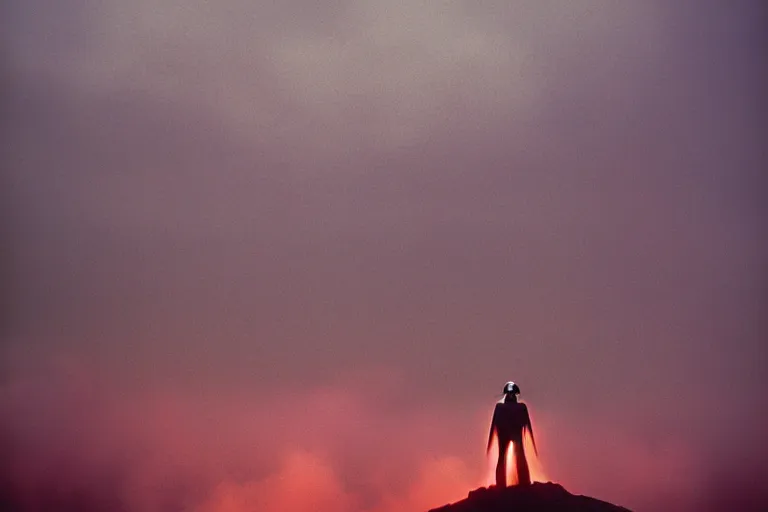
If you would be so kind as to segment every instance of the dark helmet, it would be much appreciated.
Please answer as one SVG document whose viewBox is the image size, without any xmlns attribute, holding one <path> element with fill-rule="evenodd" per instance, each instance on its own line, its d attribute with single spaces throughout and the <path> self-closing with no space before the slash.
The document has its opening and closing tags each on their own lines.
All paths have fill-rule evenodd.
<svg viewBox="0 0 768 512">
<path fill-rule="evenodd" d="M 518 395 L 520 394 L 520 390 L 519 386 L 515 383 L 511 381 L 505 384 L 503 389 L 503 393 L 506 395 L 512 393 L 510 394 Z"/>
</svg>

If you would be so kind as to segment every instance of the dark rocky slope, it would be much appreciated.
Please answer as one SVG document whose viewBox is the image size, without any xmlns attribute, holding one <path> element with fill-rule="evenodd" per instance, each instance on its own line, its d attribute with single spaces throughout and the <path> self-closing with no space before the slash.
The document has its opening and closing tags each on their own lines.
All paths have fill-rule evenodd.
<svg viewBox="0 0 768 512">
<path fill-rule="evenodd" d="M 558 484 L 552 483 L 535 483 L 530 486 L 520 487 L 516 486 L 500 489 L 494 487 L 478 489 L 470 492 L 467 498 L 459 502 L 433 509 L 429 512 L 630 512 L 628 509 L 589 497 L 571 494 Z"/>
</svg>

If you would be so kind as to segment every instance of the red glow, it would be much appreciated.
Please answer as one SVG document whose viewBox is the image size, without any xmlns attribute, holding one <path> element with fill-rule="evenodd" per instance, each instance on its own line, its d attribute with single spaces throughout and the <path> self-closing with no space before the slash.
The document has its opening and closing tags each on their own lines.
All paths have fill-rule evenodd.
<svg viewBox="0 0 768 512">
<path fill-rule="evenodd" d="M 493 481 L 496 451 L 491 455 L 487 479 L 480 448 L 466 458 L 450 453 L 465 448 L 465 439 L 454 440 L 452 432 L 473 432 L 480 438 L 488 432 L 484 409 L 457 419 L 455 425 L 445 429 L 446 411 L 427 407 L 405 415 L 390 415 L 350 386 L 317 386 L 303 395 L 300 405 L 291 392 L 253 397 L 249 389 L 242 393 L 193 395 L 157 387 L 148 393 L 141 389 L 129 393 L 95 385 L 85 370 L 63 374 L 49 371 L 42 377 L 20 381 L 0 395 L 0 411 L 11 423 L 25 450 L 13 467 L 17 498 L 24 509 L 37 510 L 50 494 L 91 485 L 88 498 L 113 500 L 127 510 L 154 511 L 166 509 L 168 498 L 183 508 L 203 512 L 244 512 L 255 509 L 270 512 L 387 512 L 428 509 L 465 498 L 469 491 Z M 528 447 L 532 478 L 537 481 L 545 479 L 536 458 Z M 105 469 L 126 476 L 114 483 L 100 479 Z M 44 425 L 57 425 L 53 431 L 41 428 L 40 416 L 50 419 Z M 180 489 L 170 498 L 165 489 Z M 391 438 L 392 443 L 380 444 L 381 437 Z M 313 418 L 309 428 L 305 418 Z"/>
<path fill-rule="evenodd" d="M 544 472 L 542 463 L 535 451 L 533 447 L 533 442 L 527 431 L 523 440 L 525 452 L 529 467 L 532 482 L 545 482 L 549 481 Z M 485 486 L 495 485 L 495 469 L 498 456 L 498 437 L 494 431 L 491 448 L 488 454 L 487 469 L 485 481 Z M 507 459 L 506 463 L 507 473 L 507 485 L 515 485 L 517 482 L 516 474 L 517 476 L 512 445 L 507 452 Z"/>
</svg>

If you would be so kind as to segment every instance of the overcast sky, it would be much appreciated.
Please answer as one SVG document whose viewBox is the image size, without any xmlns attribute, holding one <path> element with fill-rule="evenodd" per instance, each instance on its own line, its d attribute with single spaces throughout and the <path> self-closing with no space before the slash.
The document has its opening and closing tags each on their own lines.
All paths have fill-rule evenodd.
<svg viewBox="0 0 768 512">
<path fill-rule="evenodd" d="M 765 397 L 768 237 L 765 192 L 765 10 L 759 1 L 354 1 L 10 0 L 3 16 L 8 84 L 2 137 L 8 148 L 2 174 L 6 291 L 3 396 L 4 442 L 13 448 L 4 464 L 4 492 L 17 500 L 54 491 L 95 507 L 147 511 L 364 511 L 425 510 L 462 497 L 486 477 L 484 446 L 492 404 L 506 380 L 516 380 L 532 410 L 546 476 L 570 490 L 647 511 L 664 502 L 684 510 L 732 489 L 765 489 L 768 404 Z"/>
</svg>

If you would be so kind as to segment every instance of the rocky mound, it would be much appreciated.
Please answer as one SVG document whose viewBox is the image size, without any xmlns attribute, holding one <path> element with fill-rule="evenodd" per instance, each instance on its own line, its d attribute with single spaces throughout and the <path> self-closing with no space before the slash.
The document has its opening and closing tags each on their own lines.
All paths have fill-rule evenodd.
<svg viewBox="0 0 768 512">
<path fill-rule="evenodd" d="M 470 492 L 467 498 L 456 503 L 433 509 L 428 512 L 630 512 L 628 509 L 589 497 L 569 493 L 560 484 L 551 483 L 535 483 L 530 486 L 516 486 L 500 489 L 494 487 L 480 488 Z"/>
</svg>

